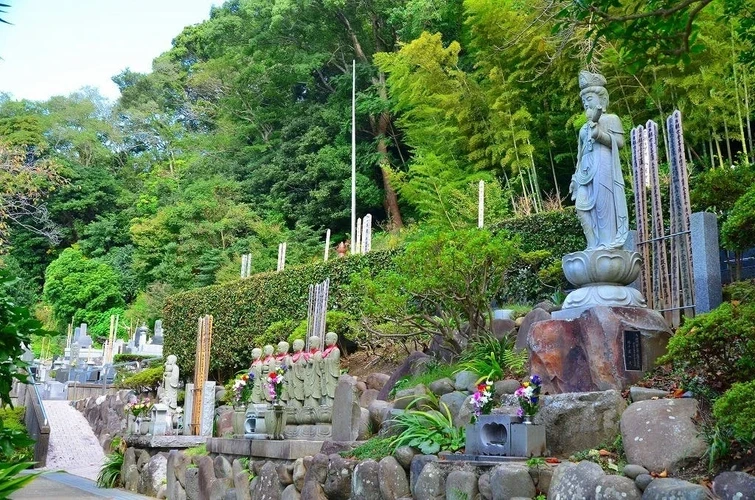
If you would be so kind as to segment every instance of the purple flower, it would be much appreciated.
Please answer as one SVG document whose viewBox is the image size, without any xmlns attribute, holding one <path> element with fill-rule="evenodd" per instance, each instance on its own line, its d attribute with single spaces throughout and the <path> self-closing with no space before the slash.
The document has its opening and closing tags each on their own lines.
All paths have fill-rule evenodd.
<svg viewBox="0 0 755 500">
<path fill-rule="evenodd" d="M 522 397 L 524 394 L 524 388 L 520 387 L 520 388 L 516 390 L 514 394 L 518 397 Z"/>
<path fill-rule="evenodd" d="M 524 414 L 524 412 L 522 408 L 519 408 L 517 411 L 517 416 L 522 417 Z"/>
</svg>

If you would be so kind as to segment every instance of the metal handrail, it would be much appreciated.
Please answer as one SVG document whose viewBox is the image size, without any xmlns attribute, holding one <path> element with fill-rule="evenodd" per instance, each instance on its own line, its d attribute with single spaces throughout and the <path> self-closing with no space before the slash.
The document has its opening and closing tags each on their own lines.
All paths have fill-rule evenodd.
<svg viewBox="0 0 755 500">
<path fill-rule="evenodd" d="M 29 372 L 29 378 L 31 382 L 31 386 L 33 387 L 37 403 L 39 408 L 40 408 L 43 420 L 45 426 L 49 425 L 48 417 L 45 409 L 41 395 L 39 393 L 37 385 L 33 375 Z M 35 404 L 35 408 L 37 407 Z"/>
</svg>

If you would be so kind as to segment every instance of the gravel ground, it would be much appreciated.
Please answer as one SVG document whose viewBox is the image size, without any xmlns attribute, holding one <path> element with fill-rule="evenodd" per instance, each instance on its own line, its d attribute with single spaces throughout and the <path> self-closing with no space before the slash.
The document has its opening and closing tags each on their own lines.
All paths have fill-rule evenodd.
<svg viewBox="0 0 755 500">
<path fill-rule="evenodd" d="M 47 400 L 43 402 L 47 414 L 50 427 L 50 439 L 46 466 L 46 470 L 62 470 L 74 475 L 94 480 L 105 457 L 103 450 L 84 416 L 66 401 L 59 401 Z"/>
</svg>

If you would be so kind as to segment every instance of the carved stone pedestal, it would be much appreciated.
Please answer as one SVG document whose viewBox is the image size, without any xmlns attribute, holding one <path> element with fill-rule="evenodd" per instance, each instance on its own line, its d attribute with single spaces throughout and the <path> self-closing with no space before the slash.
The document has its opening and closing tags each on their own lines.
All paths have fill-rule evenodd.
<svg viewBox="0 0 755 500">
<path fill-rule="evenodd" d="M 634 307 L 613 307 L 598 306 L 589 308 L 573 319 L 552 319 L 535 323 L 530 330 L 528 337 L 530 356 L 531 373 L 540 375 L 543 381 L 542 391 L 552 393 L 601 391 L 612 389 L 622 390 L 641 379 L 644 373 L 654 367 L 656 358 L 665 353 L 670 333 L 669 327 L 660 313 L 646 308 Z"/>
</svg>

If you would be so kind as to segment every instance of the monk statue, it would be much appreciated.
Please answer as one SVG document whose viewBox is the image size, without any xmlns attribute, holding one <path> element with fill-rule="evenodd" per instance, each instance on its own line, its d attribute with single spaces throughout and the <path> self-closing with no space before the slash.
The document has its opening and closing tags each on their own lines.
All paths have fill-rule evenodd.
<svg viewBox="0 0 755 500">
<path fill-rule="evenodd" d="M 584 106 L 587 121 L 580 130 L 578 141 L 578 158 L 576 171 L 572 178 L 570 189 L 582 227 L 587 239 L 587 250 L 604 249 L 621 249 L 625 242 L 628 234 L 628 216 L 624 184 L 620 163 L 619 150 L 624 146 L 624 131 L 620 120 L 615 114 L 605 114 L 609 101 L 605 78 L 598 74 L 582 71 L 579 76 L 580 95 Z"/>
<path fill-rule="evenodd" d="M 289 406 L 303 407 L 305 399 L 305 381 L 307 373 L 307 363 L 308 355 L 304 350 L 305 344 L 303 339 L 298 339 L 293 342 L 293 354 L 289 356 L 286 361 L 288 368 L 287 376 L 289 381 Z"/>
<path fill-rule="evenodd" d="M 276 366 L 278 369 L 282 368 L 287 371 L 290 367 L 287 363 L 289 349 L 290 347 L 289 343 L 285 341 L 278 342 L 275 358 L 276 360 Z M 283 381 L 283 386 L 280 399 L 285 403 L 287 403 L 289 399 L 289 377 L 284 374 Z"/>
<path fill-rule="evenodd" d="M 162 385 L 162 397 L 160 398 L 160 402 L 166 405 L 172 410 L 176 410 L 177 406 L 177 399 L 179 380 L 179 368 L 177 364 L 177 357 L 174 355 L 169 355 L 165 361 Z"/>
<path fill-rule="evenodd" d="M 320 400 L 322 396 L 322 388 L 321 384 L 322 376 L 322 353 L 319 348 L 320 346 L 320 338 L 316 336 L 312 336 L 309 340 L 310 344 L 310 349 L 307 360 L 307 373 L 305 381 L 305 406 L 310 407 L 316 407 L 320 405 Z"/>
<path fill-rule="evenodd" d="M 253 381 L 251 399 L 252 403 L 257 404 L 263 404 L 266 400 L 263 384 L 263 364 L 261 359 L 262 351 L 259 347 L 252 350 L 252 363 L 250 367 L 250 372 L 253 376 Z"/>
<path fill-rule="evenodd" d="M 336 344 L 338 339 L 337 333 L 332 332 L 328 332 L 325 337 L 326 348 L 322 351 L 322 382 L 321 380 L 322 394 L 321 405 L 332 406 L 338 381 L 340 374 L 340 351 Z"/>
<path fill-rule="evenodd" d="M 272 372 L 277 370 L 277 366 L 276 359 L 274 355 L 274 347 L 271 345 L 266 345 L 263 347 L 262 368 L 262 382 L 264 395 L 266 401 L 270 402 L 274 399 L 270 394 L 270 389 L 268 384 L 269 374 Z"/>
</svg>

